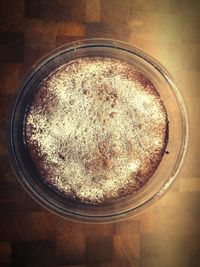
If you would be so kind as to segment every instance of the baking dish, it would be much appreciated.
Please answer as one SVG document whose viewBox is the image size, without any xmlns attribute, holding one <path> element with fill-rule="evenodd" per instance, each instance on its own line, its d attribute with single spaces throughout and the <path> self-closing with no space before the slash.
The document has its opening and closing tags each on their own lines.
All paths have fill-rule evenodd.
<svg viewBox="0 0 200 267">
<path fill-rule="evenodd" d="M 86 39 L 65 45 L 53 51 L 34 64 L 25 77 L 18 89 L 11 111 L 8 128 L 8 150 L 11 163 L 14 171 L 19 181 L 29 194 L 44 207 L 57 214 L 75 220 L 89 222 L 112 222 L 128 218 L 147 207 L 165 193 L 175 179 L 183 163 L 187 148 L 188 140 L 188 118 L 184 102 L 180 93 L 171 76 L 164 67 L 149 55 L 143 51 L 126 43 L 115 40 L 105 39 Z M 84 57 L 93 57 L 93 56 L 114 58 L 127 61 L 149 77 L 156 87 L 165 105 L 167 111 L 169 123 L 169 138 L 165 154 L 157 170 L 145 186 L 136 193 L 131 195 L 109 203 L 100 205 L 94 205 L 84 204 L 77 201 L 70 200 L 49 187 L 43 182 L 39 174 L 33 164 L 27 150 L 24 133 L 24 122 L 28 106 L 38 87 L 42 80 L 50 74 L 54 69 L 67 62 L 74 59 Z"/>
</svg>

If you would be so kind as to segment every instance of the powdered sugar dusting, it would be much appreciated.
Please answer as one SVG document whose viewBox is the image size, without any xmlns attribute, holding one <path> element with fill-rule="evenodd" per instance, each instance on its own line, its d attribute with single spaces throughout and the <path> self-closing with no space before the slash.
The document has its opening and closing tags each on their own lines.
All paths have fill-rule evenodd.
<svg viewBox="0 0 200 267">
<path fill-rule="evenodd" d="M 102 202 L 107 199 L 112 199 L 137 190 L 142 180 L 146 181 L 159 164 L 165 144 L 166 136 L 166 112 L 162 102 L 153 85 L 149 82 L 144 86 L 137 78 L 138 72 L 128 63 L 109 58 L 85 58 L 72 61 L 62 66 L 44 80 L 34 98 L 27 116 L 26 127 L 27 142 L 29 147 L 34 146 L 35 150 L 31 152 L 33 157 L 38 158 L 38 162 L 42 162 L 44 178 L 62 192 L 83 201 L 95 203 Z"/>
</svg>

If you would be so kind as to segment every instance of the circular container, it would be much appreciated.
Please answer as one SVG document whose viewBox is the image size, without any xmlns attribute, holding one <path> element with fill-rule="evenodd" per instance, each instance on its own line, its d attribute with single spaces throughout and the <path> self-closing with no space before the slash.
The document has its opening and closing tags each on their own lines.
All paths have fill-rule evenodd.
<svg viewBox="0 0 200 267">
<path fill-rule="evenodd" d="M 20 86 L 12 107 L 9 123 L 8 132 L 8 149 L 11 163 L 14 171 L 19 181 L 31 196 L 43 206 L 56 214 L 75 220 L 89 222 L 110 222 L 125 219 L 137 213 L 151 204 L 167 191 L 177 175 L 183 162 L 187 147 L 188 139 L 188 121 L 187 114 L 183 100 L 173 80 L 170 75 L 163 66 L 146 53 L 126 43 L 114 40 L 104 39 L 89 39 L 71 43 L 53 51 L 36 63 L 27 74 Z M 61 65 L 73 59 L 92 56 L 105 57 L 109 57 L 126 61 L 134 66 L 150 78 L 157 89 L 165 105 L 167 111 L 169 123 L 169 138 L 166 150 L 170 153 L 165 154 L 157 170 L 143 188 L 136 193 L 107 204 L 95 205 L 84 204 L 77 201 L 70 200 L 55 191 L 44 183 L 34 166 L 27 151 L 24 133 L 24 120 L 28 106 L 37 89 L 40 82 L 56 68 Z"/>
</svg>

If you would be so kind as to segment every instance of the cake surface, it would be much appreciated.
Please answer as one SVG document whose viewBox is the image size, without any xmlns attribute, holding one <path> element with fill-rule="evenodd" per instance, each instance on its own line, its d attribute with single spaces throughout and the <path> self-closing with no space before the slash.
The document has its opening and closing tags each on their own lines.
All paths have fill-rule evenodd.
<svg viewBox="0 0 200 267">
<path fill-rule="evenodd" d="M 110 58 L 88 57 L 71 61 L 55 70 L 47 78 L 43 80 L 33 98 L 26 117 L 26 140 L 29 152 L 33 161 L 43 180 L 53 188 L 68 197 L 87 203 L 102 203 L 123 197 L 132 194 L 144 186 L 156 170 L 164 154 L 168 138 L 167 115 L 163 102 L 152 82 L 144 75 L 127 62 Z"/>
</svg>

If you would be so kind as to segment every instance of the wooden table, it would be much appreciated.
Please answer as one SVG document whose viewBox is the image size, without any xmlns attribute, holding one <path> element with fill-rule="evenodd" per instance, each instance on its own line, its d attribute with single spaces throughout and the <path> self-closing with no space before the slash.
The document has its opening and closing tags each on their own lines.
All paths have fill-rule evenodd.
<svg viewBox="0 0 200 267">
<path fill-rule="evenodd" d="M 140 0 L 30 0 L 2 0 L 0 10 L 0 110 L 1 114 L 0 121 L 0 266 L 22 266 L 36 267 L 65 266 L 82 267 L 86 266 L 103 267 L 200 267 L 200 172 L 199 168 L 200 130 L 199 100 L 200 94 L 200 1 L 174 0 L 154 0 L 148 1 Z M 5 128 L 9 106 L 17 87 L 28 67 L 48 51 L 68 42 L 81 39 L 86 37 L 103 37 L 114 38 L 126 41 L 145 50 L 161 62 L 173 75 L 186 101 L 190 119 L 190 139 L 188 153 L 183 167 L 170 191 L 155 204 L 130 220 L 111 224 L 99 225 L 90 225 L 69 221 L 56 216 L 41 207 L 25 192 L 17 181 L 12 171 L 9 163 L 5 145 L 6 141 Z"/>
</svg>

